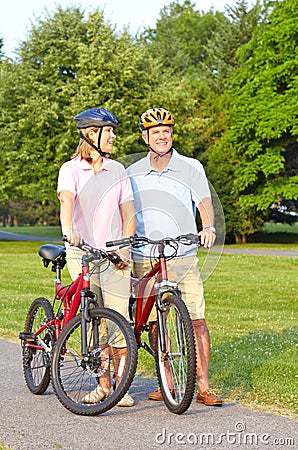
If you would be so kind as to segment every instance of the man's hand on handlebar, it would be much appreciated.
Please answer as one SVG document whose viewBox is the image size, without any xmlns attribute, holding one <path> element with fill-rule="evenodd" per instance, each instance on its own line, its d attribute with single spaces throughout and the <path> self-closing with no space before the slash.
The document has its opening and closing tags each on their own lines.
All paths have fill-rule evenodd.
<svg viewBox="0 0 298 450">
<path fill-rule="evenodd" d="M 115 256 L 114 260 L 112 261 L 115 266 L 120 269 L 124 269 L 125 268 L 129 265 L 130 261 L 130 255 L 128 250 L 122 249 L 121 251 L 113 252 L 108 252 L 107 251 L 108 255 L 112 255 Z"/>
<path fill-rule="evenodd" d="M 213 245 L 216 239 L 216 235 L 214 231 L 213 231 L 207 227 L 198 233 L 201 239 L 201 244 L 206 248 L 210 249 Z"/>
<path fill-rule="evenodd" d="M 170 243 L 180 243 L 185 245 L 189 245 L 194 244 L 200 246 L 201 242 L 200 233 L 198 235 L 190 233 L 185 235 L 181 235 L 175 238 L 167 237 L 163 238 L 159 240 L 154 240 L 144 237 L 138 237 L 137 235 L 122 239 L 111 241 L 106 242 L 106 247 L 118 247 L 123 251 L 124 247 L 139 247 L 140 245 L 155 244 L 163 243 L 166 245 L 170 245 Z"/>
</svg>

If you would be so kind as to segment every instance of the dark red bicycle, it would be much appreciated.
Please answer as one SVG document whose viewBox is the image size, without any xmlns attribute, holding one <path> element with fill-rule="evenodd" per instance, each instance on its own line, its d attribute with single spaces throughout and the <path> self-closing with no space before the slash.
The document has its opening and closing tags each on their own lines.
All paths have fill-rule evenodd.
<svg viewBox="0 0 298 450">
<path fill-rule="evenodd" d="M 177 414 L 185 412 L 192 402 L 196 380 L 196 350 L 192 322 L 180 292 L 178 284 L 168 280 L 167 261 L 177 255 L 179 244 L 200 246 L 200 236 L 192 234 L 187 234 L 172 238 L 168 237 L 156 240 L 136 236 L 106 243 L 107 247 L 119 246 L 119 247 L 151 245 L 152 247 L 150 260 L 152 264 L 152 269 L 140 279 L 132 278 L 132 288 L 130 300 L 130 316 L 138 347 L 143 348 L 151 354 L 155 359 L 158 380 L 165 404 L 170 411 Z M 141 340 L 142 333 L 149 330 L 147 322 L 151 311 L 155 306 L 157 314 L 157 349 L 155 353 L 146 342 Z M 154 281 L 149 295 L 145 302 L 145 291 L 150 280 Z M 165 253 L 166 248 L 172 250 L 167 257 Z"/>
<path fill-rule="evenodd" d="M 26 383 L 30 391 L 35 394 L 43 394 L 48 387 L 51 379 L 56 394 L 59 400 L 66 408 L 74 413 L 84 415 L 95 415 L 103 413 L 117 404 L 126 393 L 134 377 L 137 365 L 137 348 L 135 338 L 129 322 L 117 312 L 107 308 L 98 308 L 97 295 L 90 290 L 90 276 L 94 270 L 105 270 L 110 263 L 116 264 L 121 260 L 116 253 L 94 248 L 85 243 L 77 247 L 85 251 L 82 257 L 82 273 L 68 287 L 61 284 L 61 273 L 66 263 L 66 251 L 64 246 L 45 244 L 38 249 L 45 268 L 49 266 L 56 275 L 55 282 L 55 296 L 53 302 L 41 296 L 32 302 L 27 315 L 24 331 L 19 335 L 22 342 L 23 370 Z M 84 400 L 101 384 L 106 387 L 110 384 L 109 394 L 105 396 L 97 403 L 88 403 Z M 92 269 L 89 268 L 92 261 Z"/>
</svg>

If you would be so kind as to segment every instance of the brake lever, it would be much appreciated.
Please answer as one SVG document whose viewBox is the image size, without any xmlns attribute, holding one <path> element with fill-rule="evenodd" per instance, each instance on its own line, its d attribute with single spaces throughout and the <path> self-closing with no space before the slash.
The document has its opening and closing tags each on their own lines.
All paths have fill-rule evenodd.
<svg viewBox="0 0 298 450">
<path fill-rule="evenodd" d="M 115 252 L 109 252 L 108 254 L 107 252 L 108 258 L 112 263 L 117 264 L 121 262 L 123 262 L 123 261 L 119 255 Z"/>
</svg>

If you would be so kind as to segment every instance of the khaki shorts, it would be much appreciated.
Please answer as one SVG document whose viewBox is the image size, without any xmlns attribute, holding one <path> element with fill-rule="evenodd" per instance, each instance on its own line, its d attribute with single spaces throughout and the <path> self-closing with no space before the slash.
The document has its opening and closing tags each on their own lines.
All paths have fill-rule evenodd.
<svg viewBox="0 0 298 450">
<path fill-rule="evenodd" d="M 97 294 L 99 306 L 103 307 L 107 307 L 116 311 L 123 315 L 129 321 L 128 307 L 130 290 L 130 266 L 128 266 L 124 269 L 118 269 L 111 263 L 104 263 L 100 268 L 96 267 L 94 272 L 91 276 L 90 283 L 90 287 L 93 292 Z M 86 252 L 74 247 L 67 247 L 67 266 L 72 280 L 76 279 L 78 275 L 82 270 L 81 261 L 82 255 Z M 92 262 L 90 265 L 90 271 L 95 266 Z"/>
<path fill-rule="evenodd" d="M 168 276 L 169 282 L 178 282 L 178 288 L 180 289 L 182 298 L 187 308 L 191 318 L 193 320 L 204 318 L 205 314 L 205 303 L 204 299 L 203 286 L 198 267 L 198 260 L 196 256 L 188 256 L 167 261 Z M 133 274 L 138 278 L 140 278 L 151 269 L 151 262 L 148 260 L 140 260 L 136 259 L 133 263 Z M 149 321 L 156 321 L 156 310 L 154 307 L 149 317 Z M 154 281 L 150 281 L 145 291 L 145 295 L 148 296 L 151 288 Z"/>
</svg>

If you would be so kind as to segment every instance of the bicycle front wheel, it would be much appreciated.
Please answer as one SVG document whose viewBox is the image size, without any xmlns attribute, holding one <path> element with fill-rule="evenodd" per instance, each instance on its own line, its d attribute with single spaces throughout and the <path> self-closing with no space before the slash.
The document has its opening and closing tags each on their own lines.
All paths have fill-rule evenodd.
<svg viewBox="0 0 298 450">
<path fill-rule="evenodd" d="M 158 343 L 156 357 L 156 364 L 158 380 L 164 401 L 168 409 L 172 412 L 177 414 L 181 414 L 187 410 L 192 401 L 194 393 L 196 380 L 196 352 L 194 336 L 192 324 L 189 314 L 185 305 L 181 298 L 177 296 L 171 295 L 162 300 L 165 310 L 162 314 L 162 323 L 158 333 Z M 164 335 L 165 347 L 163 352 L 161 348 L 161 331 Z"/>
<path fill-rule="evenodd" d="M 34 336 L 42 326 L 53 319 L 54 315 L 53 309 L 51 303 L 45 298 L 41 297 L 34 300 L 31 305 L 28 312 L 25 325 L 24 333 L 21 333 L 22 337 L 22 348 L 23 358 L 22 360 L 24 376 L 27 386 L 31 392 L 38 395 L 44 393 L 49 385 L 50 379 L 51 353 L 54 342 L 54 334 L 52 328 L 45 328 L 42 332 L 38 334 L 38 338 L 44 343 L 44 347 L 41 350 L 30 346 L 30 343 L 37 345 L 38 341 Z"/>
<path fill-rule="evenodd" d="M 93 308 L 89 310 L 91 320 L 87 325 L 87 353 L 82 355 L 82 325 L 81 314 L 70 321 L 63 330 L 55 345 L 52 362 L 52 382 L 56 395 L 64 407 L 76 414 L 90 416 L 101 414 L 115 406 L 127 392 L 134 377 L 137 365 L 137 346 L 133 330 L 124 317 L 117 312 L 106 308 Z"/>
</svg>

